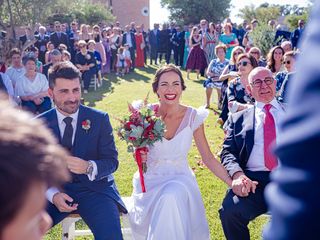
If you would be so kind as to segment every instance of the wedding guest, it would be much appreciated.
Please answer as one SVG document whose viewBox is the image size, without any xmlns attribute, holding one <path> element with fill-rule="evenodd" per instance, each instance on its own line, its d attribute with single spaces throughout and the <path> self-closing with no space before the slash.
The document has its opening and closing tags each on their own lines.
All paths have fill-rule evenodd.
<svg viewBox="0 0 320 240">
<path fill-rule="evenodd" d="M 52 186 L 59 187 L 67 180 L 69 176 L 65 164 L 67 154 L 62 148 L 58 146 L 52 135 L 40 120 L 30 120 L 32 116 L 23 111 L 19 111 L 3 101 L 0 104 L 0 117 L 1 121 L 0 130 L 0 185 L 1 189 L 0 196 L 1 209 L 0 214 L 0 240 L 41 240 L 45 233 L 50 228 L 51 220 L 45 210 L 46 203 L 45 198 L 45 192 L 47 188 Z"/>
<path fill-rule="evenodd" d="M 209 63 L 214 59 L 216 58 L 215 51 L 215 47 L 218 43 L 219 40 L 217 35 L 216 32 L 215 24 L 212 22 L 211 23 L 210 21 L 208 30 L 204 35 L 203 43 L 207 58 L 208 63 Z"/>
<path fill-rule="evenodd" d="M 157 116 L 162 117 L 166 127 L 166 131 L 163 140 L 156 143 L 152 146 L 148 147 L 148 152 L 143 154 L 143 158 L 147 165 L 148 170 L 144 175 L 146 189 L 146 193 L 142 193 L 139 174 L 135 173 L 133 179 L 133 191 L 129 205 L 129 218 L 134 239 L 210 239 L 208 224 L 206 219 L 204 206 L 194 173 L 189 167 L 187 157 L 193 138 L 202 157 L 204 164 L 218 177 L 231 187 L 231 180 L 226 171 L 211 152 L 206 138 L 204 132 L 204 122 L 209 113 L 207 109 L 201 108 L 197 109 L 183 105 L 180 100 L 182 93 L 186 88 L 180 69 L 172 64 L 162 67 L 157 70 L 152 86 L 154 92 L 159 99 L 159 103 L 153 104 L 153 108 L 157 109 Z"/>
<path fill-rule="evenodd" d="M 47 64 L 43 66 L 43 73 L 46 77 L 48 80 L 48 72 L 50 67 L 57 63 L 62 61 L 62 55 L 60 51 L 56 49 L 53 49 L 51 52 L 50 57 L 51 55 L 51 59 L 50 63 Z"/>
<path fill-rule="evenodd" d="M 149 32 L 149 36 L 150 52 L 150 65 L 152 65 L 154 60 L 155 65 L 157 65 L 158 54 L 159 40 L 160 35 L 159 24 L 155 23 L 154 25 L 154 29 Z"/>
<path fill-rule="evenodd" d="M 125 72 L 126 74 L 127 64 L 126 59 L 124 53 L 124 47 L 120 47 L 118 50 L 117 58 L 116 69 L 117 69 L 116 71 L 116 75 L 119 76 L 124 76 Z"/>
<path fill-rule="evenodd" d="M 232 34 L 232 25 L 229 23 L 225 23 L 223 28 L 224 32 L 221 36 L 220 34 L 219 40 L 223 45 L 224 43 L 227 47 L 226 59 L 230 59 L 232 50 L 235 47 L 239 45 L 239 43 L 237 37 L 233 32 Z"/>
<path fill-rule="evenodd" d="M 293 49 L 299 48 L 298 47 L 299 42 L 302 37 L 304 30 L 305 23 L 304 20 L 300 19 L 299 18 L 298 24 L 298 28 L 297 28 L 293 31 L 291 35 L 291 40 L 290 38 L 292 45 Z"/>
<path fill-rule="evenodd" d="M 266 63 L 267 64 L 261 57 L 261 50 L 257 47 L 251 47 L 248 53 L 253 56 L 256 60 L 258 64 L 258 66 L 262 67 L 266 67 Z"/>
<path fill-rule="evenodd" d="M 176 33 L 174 33 L 171 39 L 172 40 L 174 56 L 175 65 L 178 66 L 183 66 L 184 52 L 185 41 L 184 36 L 185 34 L 183 30 L 182 32 L 181 26 L 177 26 L 176 29 Z"/>
<path fill-rule="evenodd" d="M 193 27 L 189 40 L 190 52 L 187 61 L 186 70 L 187 68 L 187 79 L 190 79 L 190 74 L 191 70 L 195 70 L 197 74 L 197 80 L 199 80 L 199 78 L 200 70 L 203 69 L 207 68 L 207 61 L 204 50 L 201 47 L 202 40 L 201 36 L 197 27 Z"/>
<path fill-rule="evenodd" d="M 14 103 L 14 99 L 15 99 L 13 86 L 11 81 L 8 75 L 5 73 L 0 72 L 0 92 L 1 94 L 5 93 L 5 96 L 9 98 L 8 99 L 12 100 L 12 103 Z"/>
<path fill-rule="evenodd" d="M 284 80 L 288 74 L 289 73 L 294 71 L 294 65 L 296 57 L 296 52 L 292 51 L 285 53 L 283 59 L 283 64 L 285 68 L 285 70 L 277 73 L 275 77 L 276 83 L 276 91 L 279 92 L 284 81 Z"/>
<path fill-rule="evenodd" d="M 87 44 L 92 38 L 92 33 L 90 33 L 88 29 L 89 27 L 89 26 L 85 24 L 81 24 L 80 29 L 79 36 L 79 40 L 82 40 L 86 42 Z"/>
<path fill-rule="evenodd" d="M 231 115 L 229 119 L 229 123 L 221 154 L 221 161 L 224 166 L 233 180 L 232 184 L 232 188 L 228 189 L 219 212 L 222 225 L 226 239 L 231 240 L 249 240 L 250 236 L 248 226 L 249 222 L 262 214 L 267 212 L 267 207 L 264 196 L 264 190 L 270 180 L 269 178 L 270 172 L 274 170 L 278 164 L 277 158 L 273 155 L 270 148 L 274 142 L 278 139 L 280 119 L 284 117 L 285 113 L 283 106 L 276 101 L 275 96 L 276 92 L 275 89 L 276 83 L 270 70 L 262 67 L 256 67 L 249 75 L 248 79 L 249 83 L 247 89 L 256 101 L 254 105 L 244 110 Z"/>
<path fill-rule="evenodd" d="M 35 114 L 39 113 L 43 113 L 51 108 L 51 102 L 48 96 L 48 81 L 45 75 L 40 73 L 36 72 L 36 59 L 32 54 L 28 54 L 23 57 L 23 63 L 26 70 L 25 74 L 20 76 L 20 80 L 16 83 L 15 92 L 15 96 L 21 99 L 21 106 L 27 110 Z"/>
<path fill-rule="evenodd" d="M 288 106 L 285 117 L 282 120 L 280 128 L 282 137 L 277 142 L 277 146 L 275 152 L 278 157 L 281 164 L 277 170 L 271 176 L 271 182 L 268 186 L 266 192 L 267 203 L 271 212 L 272 216 L 264 234 L 263 238 L 267 240 L 289 240 L 312 239 L 318 238 L 319 222 L 319 200 L 320 194 L 318 186 L 320 176 L 319 173 L 320 164 L 319 159 L 320 151 L 319 144 L 320 140 L 319 117 L 320 112 L 319 103 L 320 76 L 318 59 L 320 42 L 319 28 L 320 22 L 320 2 L 316 1 L 313 6 L 305 38 L 302 45 L 302 53 L 297 62 L 296 74 L 289 89 Z"/>
<path fill-rule="evenodd" d="M 118 50 L 121 45 L 121 40 L 120 29 L 115 27 L 114 29 L 113 27 L 113 32 L 109 39 L 109 42 L 111 50 L 111 70 L 115 72 L 117 59 L 117 54 Z"/>
<path fill-rule="evenodd" d="M 102 41 L 103 47 L 104 45 L 106 60 L 106 64 L 104 65 L 102 65 L 102 74 L 109 73 L 110 73 L 111 55 L 110 41 L 111 29 L 109 28 L 105 28 L 107 29 L 102 29 L 101 33 Z"/>
<path fill-rule="evenodd" d="M 33 54 L 33 55 L 36 59 L 36 71 L 40 73 L 44 72 L 43 71 L 43 65 L 41 61 L 40 61 L 38 57 L 39 57 L 39 49 L 37 47 L 33 46 L 34 47 L 29 47 L 26 51 L 29 55 L 29 53 Z"/>
<path fill-rule="evenodd" d="M 100 60 L 101 62 L 99 67 L 100 73 L 101 76 L 101 74 L 102 66 L 106 64 L 106 52 L 104 48 L 104 46 L 101 39 L 102 38 L 101 35 L 100 27 L 98 25 L 94 25 L 93 28 L 93 39 L 95 43 L 95 52 L 96 50 L 98 54 L 99 53 L 101 59 Z M 102 77 L 100 76 L 100 80 L 102 80 Z"/>
<path fill-rule="evenodd" d="M 93 53 L 96 62 L 95 66 L 96 70 L 95 73 L 98 80 L 98 84 L 97 82 L 98 87 L 100 87 L 102 83 L 102 77 L 101 73 L 102 63 L 102 58 L 100 54 L 96 49 L 96 42 L 94 40 L 90 40 L 88 43 L 88 51 Z"/>
<path fill-rule="evenodd" d="M 19 40 L 22 51 L 23 50 L 30 46 L 33 46 L 34 44 L 37 40 L 36 40 L 33 32 L 30 26 L 27 26 L 25 29 L 25 34 L 19 37 Z"/>
<path fill-rule="evenodd" d="M 71 58 L 72 58 L 70 53 L 66 50 L 64 50 L 64 52 L 63 50 L 61 54 L 62 60 L 63 61 L 70 61 L 71 63 Z"/>
<path fill-rule="evenodd" d="M 284 69 L 283 60 L 284 50 L 280 47 L 282 46 L 276 46 L 271 49 L 270 50 L 267 56 L 267 68 L 272 72 L 274 76 L 279 72 L 283 71 Z"/>
<path fill-rule="evenodd" d="M 87 94 L 88 92 L 91 80 L 94 75 L 96 71 L 96 61 L 93 53 L 88 51 L 86 42 L 84 40 L 80 40 L 78 43 L 80 50 L 76 55 L 75 60 L 75 64 L 78 68 L 80 70 L 82 79 L 84 86 L 84 93 Z"/>
<path fill-rule="evenodd" d="M 57 21 L 54 23 L 55 27 L 55 32 L 50 35 L 50 41 L 54 46 L 55 48 L 59 48 L 58 47 L 61 43 L 67 46 L 68 46 L 68 38 L 66 33 L 62 32 L 61 25 L 62 24 L 58 21 Z"/>
<path fill-rule="evenodd" d="M 75 46 L 78 41 L 79 41 L 79 37 L 78 24 L 76 21 L 73 21 L 71 24 L 71 29 L 68 36 L 69 47 L 71 56 L 71 61 L 74 62 L 76 51 L 76 46 Z"/>
<path fill-rule="evenodd" d="M 206 108 L 210 108 L 211 97 L 212 93 L 212 89 L 214 88 L 217 90 L 218 100 L 217 98 L 218 105 L 221 109 L 221 88 L 223 83 L 224 82 L 219 80 L 219 78 L 222 72 L 229 63 L 229 60 L 225 58 L 226 52 L 226 46 L 224 45 L 217 45 L 215 48 L 215 55 L 218 57 L 211 61 L 208 67 L 207 72 L 208 79 L 203 84 L 206 89 Z"/>
<path fill-rule="evenodd" d="M 190 50 L 189 42 L 190 36 L 190 34 L 192 30 L 193 26 L 191 25 L 189 25 L 189 26 L 185 28 L 185 37 L 184 35 L 185 40 L 184 57 L 183 64 L 183 68 L 186 69 L 186 65 L 188 57 Z"/>
<path fill-rule="evenodd" d="M 159 58 L 159 63 L 161 63 L 163 55 L 164 53 L 165 57 L 165 61 L 166 60 L 169 58 L 167 57 L 169 46 L 169 38 L 168 34 L 169 34 L 167 29 L 167 25 L 168 24 L 164 23 L 162 24 L 162 28 L 160 32 L 159 39 L 159 46 L 158 50 Z M 168 62 L 167 63 L 168 65 Z"/>
<path fill-rule="evenodd" d="M 95 239 L 103 239 L 122 240 L 122 236 L 120 222 L 119 211 L 125 213 L 127 212 L 124 204 L 121 200 L 112 175 L 118 168 L 118 154 L 115 146 L 108 114 L 82 105 L 80 103 L 81 93 L 80 76 L 80 72 L 71 62 L 62 62 L 53 66 L 49 74 L 49 94 L 55 104 L 55 108 L 39 116 L 46 121 L 47 125 L 52 131 L 63 147 L 69 151 L 72 156 L 68 156 L 66 160 L 68 168 L 72 174 L 72 180 L 64 185 L 63 189 L 60 190 L 52 188 L 47 191 L 48 206 L 47 210 L 53 221 L 53 225 L 57 224 L 71 213 L 78 212 L 86 222 L 93 233 Z M 85 40 L 80 42 L 85 45 Z"/>
<path fill-rule="evenodd" d="M 293 50 L 292 45 L 293 44 L 289 41 L 283 41 L 281 44 L 281 46 L 284 51 L 284 53 L 289 52 Z"/>
<path fill-rule="evenodd" d="M 47 44 L 47 50 L 45 54 L 45 64 L 49 64 L 51 61 L 51 52 L 55 49 L 54 44 L 49 41 Z"/>
<path fill-rule="evenodd" d="M 144 67 L 144 49 L 146 46 L 143 35 L 141 31 L 141 26 L 139 25 L 135 27 L 136 31 L 135 36 L 136 48 L 136 52 L 135 67 Z"/>
<path fill-rule="evenodd" d="M 14 88 L 15 88 L 16 84 L 20 81 L 20 77 L 24 74 L 25 74 L 25 69 L 22 63 L 21 53 L 19 49 L 17 48 L 12 48 L 9 53 L 9 57 L 11 61 L 11 65 L 6 71 L 6 73 L 9 77 L 11 81 Z"/>
<path fill-rule="evenodd" d="M 132 63 L 131 70 L 134 70 L 135 66 L 135 52 L 137 48 L 137 46 L 135 36 L 133 32 L 131 31 L 130 30 L 130 26 L 128 25 L 125 26 L 125 31 L 122 37 L 122 44 L 129 44 L 129 49 L 131 57 Z"/>
<path fill-rule="evenodd" d="M 174 46 L 173 41 L 173 37 L 176 33 L 177 31 L 175 25 L 175 23 L 174 22 L 170 22 L 168 29 L 167 27 L 168 37 L 168 44 L 169 42 L 166 55 L 166 60 L 167 64 L 169 64 L 171 60 L 172 51 L 173 53 L 175 49 Z"/>
<path fill-rule="evenodd" d="M 45 54 L 47 50 L 47 43 L 48 43 L 50 38 L 49 35 L 46 35 L 46 28 L 44 26 L 40 26 L 39 29 L 39 34 L 34 37 L 37 39 L 37 40 L 34 45 L 39 49 L 39 59 L 43 64 L 47 63 L 45 61 Z"/>
</svg>

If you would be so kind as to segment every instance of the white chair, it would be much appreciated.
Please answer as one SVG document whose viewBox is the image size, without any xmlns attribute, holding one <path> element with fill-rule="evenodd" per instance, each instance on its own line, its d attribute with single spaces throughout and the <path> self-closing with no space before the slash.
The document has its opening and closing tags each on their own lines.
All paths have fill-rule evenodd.
<svg viewBox="0 0 320 240">
<path fill-rule="evenodd" d="M 81 218 L 79 214 L 72 214 L 65 218 L 62 222 L 62 240 L 73 240 L 78 236 L 84 236 L 93 235 L 90 229 L 82 230 L 76 230 L 75 227 L 75 223 L 80 220 L 81 220 Z M 129 220 L 127 214 L 123 214 L 121 213 L 120 217 L 122 224 L 122 228 L 121 228 L 124 240 L 129 240 L 133 239 L 132 236 Z M 122 197 L 123 202 L 124 201 L 125 205 L 127 205 L 129 198 L 127 197 Z"/>
</svg>

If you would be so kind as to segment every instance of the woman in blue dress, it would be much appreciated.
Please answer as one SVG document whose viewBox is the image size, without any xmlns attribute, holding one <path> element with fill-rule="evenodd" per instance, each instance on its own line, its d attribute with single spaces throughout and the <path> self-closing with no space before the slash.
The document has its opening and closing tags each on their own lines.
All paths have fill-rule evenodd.
<svg viewBox="0 0 320 240">
<path fill-rule="evenodd" d="M 226 58 L 229 59 L 230 59 L 231 55 L 231 53 L 234 47 L 238 46 L 239 44 L 237 37 L 233 32 L 232 34 L 232 26 L 230 23 L 226 23 L 223 28 L 224 29 L 224 33 L 220 35 L 219 40 L 219 41 L 227 46 Z"/>
</svg>

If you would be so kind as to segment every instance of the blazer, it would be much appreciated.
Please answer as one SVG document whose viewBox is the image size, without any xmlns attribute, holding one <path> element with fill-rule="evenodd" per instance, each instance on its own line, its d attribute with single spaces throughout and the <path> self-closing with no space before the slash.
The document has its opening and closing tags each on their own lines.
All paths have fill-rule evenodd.
<svg viewBox="0 0 320 240">
<path fill-rule="evenodd" d="M 62 32 L 61 31 L 61 35 L 59 39 L 57 32 L 55 32 L 50 35 L 50 41 L 54 44 L 55 48 L 58 48 L 59 44 L 65 44 L 69 49 L 68 38 L 68 37 L 66 33 Z"/>
<path fill-rule="evenodd" d="M 46 46 L 50 39 L 51 38 L 47 35 L 44 35 L 43 39 L 41 39 L 40 35 L 36 35 L 35 37 L 37 40 L 34 45 L 39 49 L 39 53 L 41 53 L 42 51 L 43 55 L 46 51 Z"/>
<path fill-rule="evenodd" d="M 229 124 L 225 139 L 223 144 L 223 148 L 221 154 L 221 161 L 223 165 L 232 177 L 236 172 L 245 170 L 248 161 L 254 144 L 255 112 L 255 107 L 252 107 L 230 115 L 229 120 Z"/>
<path fill-rule="evenodd" d="M 160 29 L 159 31 L 157 28 L 156 33 L 155 35 L 154 30 L 150 30 L 149 35 L 149 42 L 152 48 L 153 47 L 158 47 L 160 38 Z"/>
<path fill-rule="evenodd" d="M 136 49 L 136 45 L 135 34 L 132 32 L 130 32 L 131 39 L 132 43 L 132 47 L 135 49 Z M 122 41 L 122 45 L 126 44 L 127 42 L 127 35 L 128 33 L 126 32 L 124 33 L 123 34 Z"/>
<path fill-rule="evenodd" d="M 118 153 L 116 149 L 112 132 L 112 128 L 110 123 L 108 114 L 82 105 L 80 104 L 77 124 L 73 146 L 71 154 L 84 160 L 92 160 L 97 164 L 98 173 L 94 181 L 90 181 L 86 174 L 72 174 L 73 182 L 79 182 L 92 191 L 103 193 L 114 199 L 118 204 L 123 212 L 127 211 L 124 204 L 121 199 L 113 179 L 112 173 L 116 171 L 118 167 Z M 54 108 L 38 116 L 46 121 L 47 125 L 52 131 L 54 135 L 61 144 L 61 137 L 57 117 L 56 109 Z M 86 130 L 82 128 L 82 122 L 89 119 L 90 123 L 90 129 Z M 72 187 L 72 182 L 68 185 Z"/>
</svg>

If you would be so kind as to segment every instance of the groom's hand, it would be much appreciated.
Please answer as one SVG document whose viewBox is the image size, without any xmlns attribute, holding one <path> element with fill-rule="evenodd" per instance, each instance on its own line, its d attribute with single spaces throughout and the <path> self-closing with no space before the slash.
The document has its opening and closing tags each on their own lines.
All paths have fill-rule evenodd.
<svg viewBox="0 0 320 240">
<path fill-rule="evenodd" d="M 73 199 L 68 195 L 64 193 L 59 192 L 54 195 L 52 200 L 53 204 L 57 207 L 60 212 L 71 212 L 75 210 L 77 210 L 78 204 L 76 204 L 68 205 L 66 201 L 71 202 L 73 202 Z"/>
<path fill-rule="evenodd" d="M 71 156 L 67 157 L 67 166 L 69 170 L 73 173 L 78 174 L 85 174 L 87 170 L 88 166 L 88 161 L 83 160 L 77 157 L 76 157 Z"/>
<path fill-rule="evenodd" d="M 234 174 L 232 184 L 232 189 L 235 194 L 239 196 L 244 197 L 248 196 L 250 192 L 255 193 L 256 185 L 259 183 L 255 181 L 253 181 L 246 176 L 243 172 L 238 172 Z"/>
</svg>

